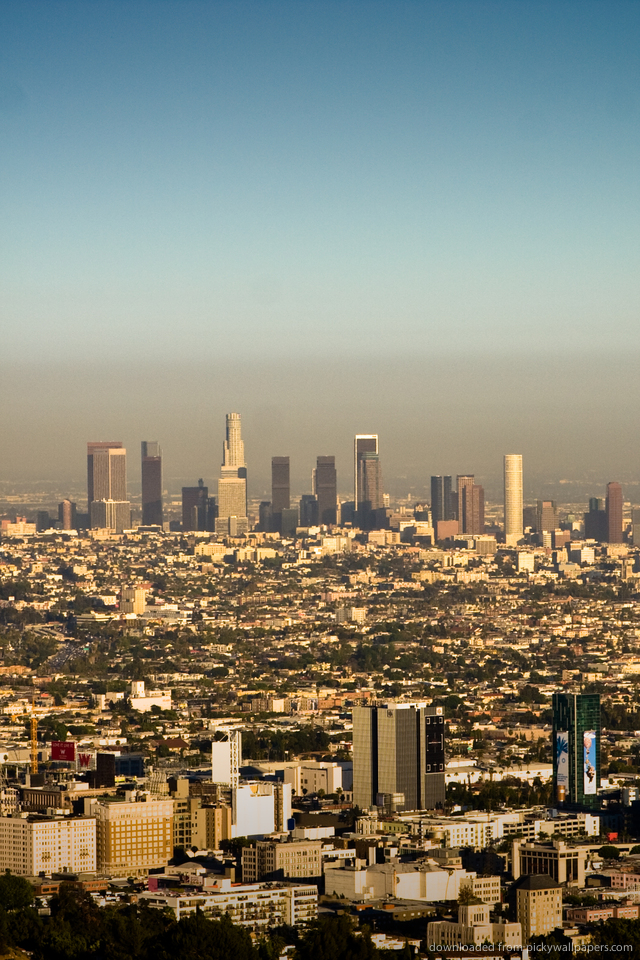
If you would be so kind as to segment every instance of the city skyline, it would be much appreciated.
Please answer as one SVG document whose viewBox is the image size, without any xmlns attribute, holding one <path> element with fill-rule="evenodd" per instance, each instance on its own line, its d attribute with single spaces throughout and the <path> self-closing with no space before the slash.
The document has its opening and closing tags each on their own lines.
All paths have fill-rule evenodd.
<svg viewBox="0 0 640 960">
<path fill-rule="evenodd" d="M 0 330 L 0 942 L 12 957 L 216 958 L 471 955 L 487 950 L 524 960 L 537 950 L 632 950 L 640 938 L 640 462 L 638 431 L 640 336 L 640 3 L 629 0 L 267 0 L 4 0 L 0 5 Z"/>
<path fill-rule="evenodd" d="M 0 372 L 2 480 L 79 477 L 73 438 L 120 436 L 130 451 L 146 436 L 163 438 L 166 477 L 217 479 L 217 458 L 209 448 L 203 463 L 195 443 L 227 408 L 244 410 L 246 440 L 267 491 L 269 458 L 286 437 L 293 466 L 333 444 L 341 477 L 353 434 L 371 431 L 384 437 L 385 482 L 391 491 L 427 476 L 473 470 L 492 499 L 502 449 L 520 449 L 529 466 L 527 479 L 640 478 L 634 410 L 638 402 L 637 184 L 639 7 L 633 4 L 476 2 L 356 5 L 268 3 L 206 4 L 118 5 L 69 2 L 55 14 L 49 4 L 8 2 L 0 10 L 4 72 L 0 82 L 0 147 L 5 173 L 7 246 L 0 271 L 2 338 Z M 104 364 L 104 331 L 123 348 Z M 623 382 L 626 396 L 612 421 L 608 411 Z"/>
</svg>

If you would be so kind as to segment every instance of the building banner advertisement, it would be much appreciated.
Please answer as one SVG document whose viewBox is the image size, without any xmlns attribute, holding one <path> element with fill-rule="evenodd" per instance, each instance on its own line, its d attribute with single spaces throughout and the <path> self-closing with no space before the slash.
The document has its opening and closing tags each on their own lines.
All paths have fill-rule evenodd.
<svg viewBox="0 0 640 960">
<path fill-rule="evenodd" d="M 584 795 L 595 795 L 597 786 L 596 781 L 596 731 L 585 731 L 583 735 L 584 751 Z"/>
<path fill-rule="evenodd" d="M 51 741 L 51 759 L 54 761 L 64 761 L 71 762 L 75 761 L 75 742 L 71 741 Z"/>
<path fill-rule="evenodd" d="M 78 770 L 84 770 L 95 769 L 95 751 L 80 751 L 78 754 Z"/>
<path fill-rule="evenodd" d="M 568 735 L 565 731 L 556 733 L 556 783 L 558 787 L 563 787 L 568 790 L 569 786 L 569 768 L 568 745 Z"/>
</svg>

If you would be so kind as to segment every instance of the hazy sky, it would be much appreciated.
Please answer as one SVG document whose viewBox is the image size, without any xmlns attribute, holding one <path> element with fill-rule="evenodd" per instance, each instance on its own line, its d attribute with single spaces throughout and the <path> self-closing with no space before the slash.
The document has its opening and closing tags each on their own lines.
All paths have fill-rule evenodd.
<svg viewBox="0 0 640 960">
<path fill-rule="evenodd" d="M 379 431 L 388 479 L 472 470 L 489 485 L 498 478 L 503 452 L 523 452 L 531 475 L 576 476 L 589 467 L 602 477 L 640 474 L 636 435 L 640 344 L 640 2 L 483 2 L 479 0 L 225 2 L 3 1 L 0 5 L 0 366 L 0 478 L 83 476 L 87 439 L 125 439 L 136 460 L 140 438 L 161 440 L 169 475 L 214 478 L 219 464 L 225 410 L 242 411 L 253 477 L 266 477 L 269 455 L 290 453 L 305 478 L 317 453 L 336 453 L 345 475 L 352 432 Z"/>
</svg>

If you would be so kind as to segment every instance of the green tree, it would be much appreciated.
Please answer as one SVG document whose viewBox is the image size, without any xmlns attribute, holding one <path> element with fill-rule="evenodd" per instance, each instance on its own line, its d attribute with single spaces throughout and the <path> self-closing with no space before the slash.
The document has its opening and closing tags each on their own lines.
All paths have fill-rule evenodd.
<svg viewBox="0 0 640 960">
<path fill-rule="evenodd" d="M 623 955 L 631 957 L 640 957 L 640 920 L 609 919 L 601 923 L 589 925 L 593 945 L 613 947 L 620 949 L 620 944 L 632 948 Z"/>
<path fill-rule="evenodd" d="M 301 939 L 294 954 L 295 960 L 377 960 L 379 953 L 372 942 L 367 927 L 361 934 L 357 932 L 351 919 L 346 915 L 319 920 L 312 924 Z"/>
<path fill-rule="evenodd" d="M 618 859 L 620 856 L 620 850 L 616 846 L 609 844 L 605 844 L 597 851 L 599 856 L 605 859 Z"/>
<path fill-rule="evenodd" d="M 4 875 L 0 875 L 0 904 L 7 911 L 14 910 L 28 906 L 34 901 L 34 891 L 32 886 L 28 881 L 21 877 L 12 874 L 7 870 Z"/>
<path fill-rule="evenodd" d="M 190 916 L 169 928 L 154 954 L 154 960 L 218 960 L 258 960 L 258 953 L 251 940 L 249 932 L 244 928 L 233 924 L 227 915 L 220 920 L 207 920 L 199 909 L 196 914 Z"/>
</svg>

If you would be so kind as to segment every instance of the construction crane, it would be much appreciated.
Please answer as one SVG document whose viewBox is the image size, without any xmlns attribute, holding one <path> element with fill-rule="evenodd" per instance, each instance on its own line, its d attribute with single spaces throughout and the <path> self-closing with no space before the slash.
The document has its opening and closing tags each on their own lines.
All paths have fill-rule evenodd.
<svg viewBox="0 0 640 960">
<path fill-rule="evenodd" d="M 31 738 L 30 736 L 31 758 L 31 774 L 38 774 L 38 754 L 37 731 L 37 717 L 35 713 L 35 701 L 33 697 L 32 702 L 32 706 L 30 726 Z"/>
</svg>

